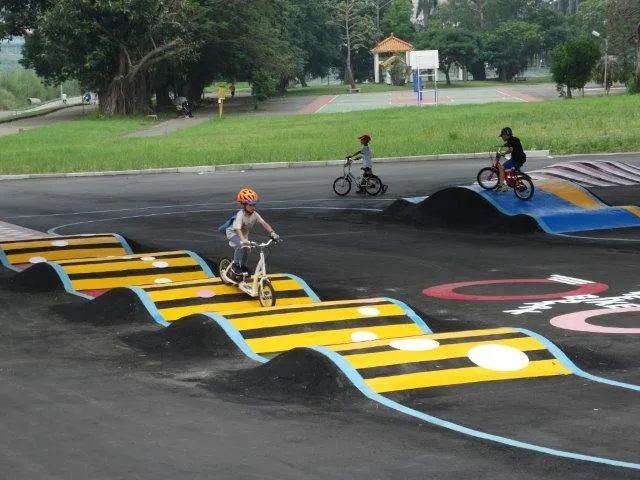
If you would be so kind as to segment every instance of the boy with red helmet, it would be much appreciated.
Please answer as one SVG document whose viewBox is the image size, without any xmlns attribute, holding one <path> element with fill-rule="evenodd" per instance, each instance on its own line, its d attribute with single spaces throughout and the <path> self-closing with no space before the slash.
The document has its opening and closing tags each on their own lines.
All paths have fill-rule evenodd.
<svg viewBox="0 0 640 480">
<path fill-rule="evenodd" d="M 278 240 L 279 236 L 273 229 L 256 211 L 256 206 L 258 202 L 258 195 L 253 189 L 245 187 L 240 190 L 236 196 L 236 201 L 242 205 L 242 209 L 237 212 L 237 214 L 228 221 L 228 225 L 225 231 L 230 246 L 234 248 L 232 268 L 232 272 L 239 276 L 244 272 L 248 272 L 247 260 L 248 262 L 249 249 L 241 247 L 249 244 L 248 234 L 257 222 L 267 231 L 274 240 Z"/>
<path fill-rule="evenodd" d="M 368 143 L 371 141 L 371 135 L 364 133 L 357 138 L 360 140 L 362 147 L 361 149 L 351 155 L 347 156 L 347 159 L 357 160 L 362 159 L 363 163 L 363 167 L 361 168 L 363 171 L 362 184 L 358 187 L 357 193 L 364 193 L 364 189 L 362 187 L 365 181 L 366 177 L 372 175 L 372 153 Z"/>
</svg>

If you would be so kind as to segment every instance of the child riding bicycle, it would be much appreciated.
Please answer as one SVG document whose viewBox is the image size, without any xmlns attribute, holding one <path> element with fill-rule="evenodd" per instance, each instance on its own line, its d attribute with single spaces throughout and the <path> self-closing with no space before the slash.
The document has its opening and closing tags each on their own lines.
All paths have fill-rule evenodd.
<svg viewBox="0 0 640 480">
<path fill-rule="evenodd" d="M 499 136 L 505 142 L 504 146 L 508 148 L 501 156 L 511 155 L 511 159 L 502 164 L 498 163 L 499 175 L 498 185 L 496 189 L 497 192 L 503 192 L 509 189 L 505 186 L 505 170 L 519 170 L 526 161 L 526 155 L 523 149 L 520 139 L 514 136 L 511 127 L 504 127 L 501 131 Z"/>
<path fill-rule="evenodd" d="M 362 148 L 354 153 L 345 157 L 349 160 L 357 160 L 362 159 L 363 163 L 363 174 L 361 182 L 358 186 L 357 193 L 365 193 L 364 187 L 367 181 L 367 177 L 372 176 L 372 153 L 369 144 L 371 140 L 371 136 L 368 134 L 363 134 L 357 138 L 361 141 Z"/>
<path fill-rule="evenodd" d="M 250 244 L 248 236 L 249 233 L 256 223 L 259 223 L 271 237 L 275 241 L 279 240 L 279 236 L 273 229 L 256 211 L 256 206 L 258 202 L 258 195 L 253 189 L 245 187 L 240 190 L 236 197 L 236 201 L 242 205 L 242 209 L 238 211 L 235 215 L 227 220 L 218 230 L 224 231 L 229 242 L 229 246 L 234 248 L 233 262 L 231 267 L 231 271 L 236 277 L 240 277 L 245 273 L 249 273 L 247 262 L 248 263 L 249 249 L 244 247 Z"/>
</svg>

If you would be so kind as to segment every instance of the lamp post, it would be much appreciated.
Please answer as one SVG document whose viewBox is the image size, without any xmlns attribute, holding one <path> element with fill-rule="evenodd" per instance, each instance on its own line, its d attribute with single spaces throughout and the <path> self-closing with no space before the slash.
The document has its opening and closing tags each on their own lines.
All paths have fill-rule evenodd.
<svg viewBox="0 0 640 480">
<path fill-rule="evenodd" d="M 604 37 L 605 48 L 604 57 L 604 81 L 603 83 L 606 95 L 610 94 L 609 93 L 608 78 L 608 37 Z M 601 34 L 597 31 L 594 30 L 591 32 L 593 36 L 600 38 Z"/>
</svg>

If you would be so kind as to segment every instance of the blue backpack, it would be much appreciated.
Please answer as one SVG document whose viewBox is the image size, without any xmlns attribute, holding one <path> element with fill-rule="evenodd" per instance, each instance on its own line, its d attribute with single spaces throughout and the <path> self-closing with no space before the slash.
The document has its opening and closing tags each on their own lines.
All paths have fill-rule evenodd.
<svg viewBox="0 0 640 480">
<path fill-rule="evenodd" d="M 233 223 L 235 221 L 236 215 L 237 214 L 234 214 L 222 224 L 218 227 L 218 231 L 222 233 L 226 231 L 226 229 L 230 227 Z"/>
</svg>

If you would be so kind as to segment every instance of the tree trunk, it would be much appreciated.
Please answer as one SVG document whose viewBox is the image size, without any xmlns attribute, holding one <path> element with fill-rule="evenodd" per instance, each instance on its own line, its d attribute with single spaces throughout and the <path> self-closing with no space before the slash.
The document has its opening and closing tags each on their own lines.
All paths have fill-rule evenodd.
<svg viewBox="0 0 640 480">
<path fill-rule="evenodd" d="M 299 79 L 302 87 L 308 87 L 308 85 L 306 81 L 306 75 L 301 75 Z"/>
<path fill-rule="evenodd" d="M 351 89 L 355 89 L 356 88 L 351 64 L 351 52 L 349 51 L 347 55 L 347 57 L 345 69 L 345 83 L 347 83 L 350 85 Z"/>
<path fill-rule="evenodd" d="M 568 84 L 567 86 L 567 98 L 571 99 L 572 97 L 573 99 L 572 94 L 571 88 Z"/>
<path fill-rule="evenodd" d="M 486 73 L 485 66 L 483 61 L 478 61 L 474 63 L 470 66 L 469 70 L 473 76 L 474 81 L 475 80 L 486 80 Z"/>
<path fill-rule="evenodd" d="M 150 95 L 149 83 L 146 72 L 142 72 L 132 78 L 127 74 L 127 66 L 125 54 L 121 52 L 118 59 L 118 71 L 115 77 L 99 92 L 100 98 L 99 108 L 102 113 L 108 116 L 115 115 L 126 115 L 147 114 L 152 113 L 149 103 Z"/>
<path fill-rule="evenodd" d="M 451 86 L 450 73 L 450 64 L 445 64 L 445 68 L 446 69 L 442 70 L 445 75 L 446 80 L 446 84 L 447 86 Z"/>
</svg>

